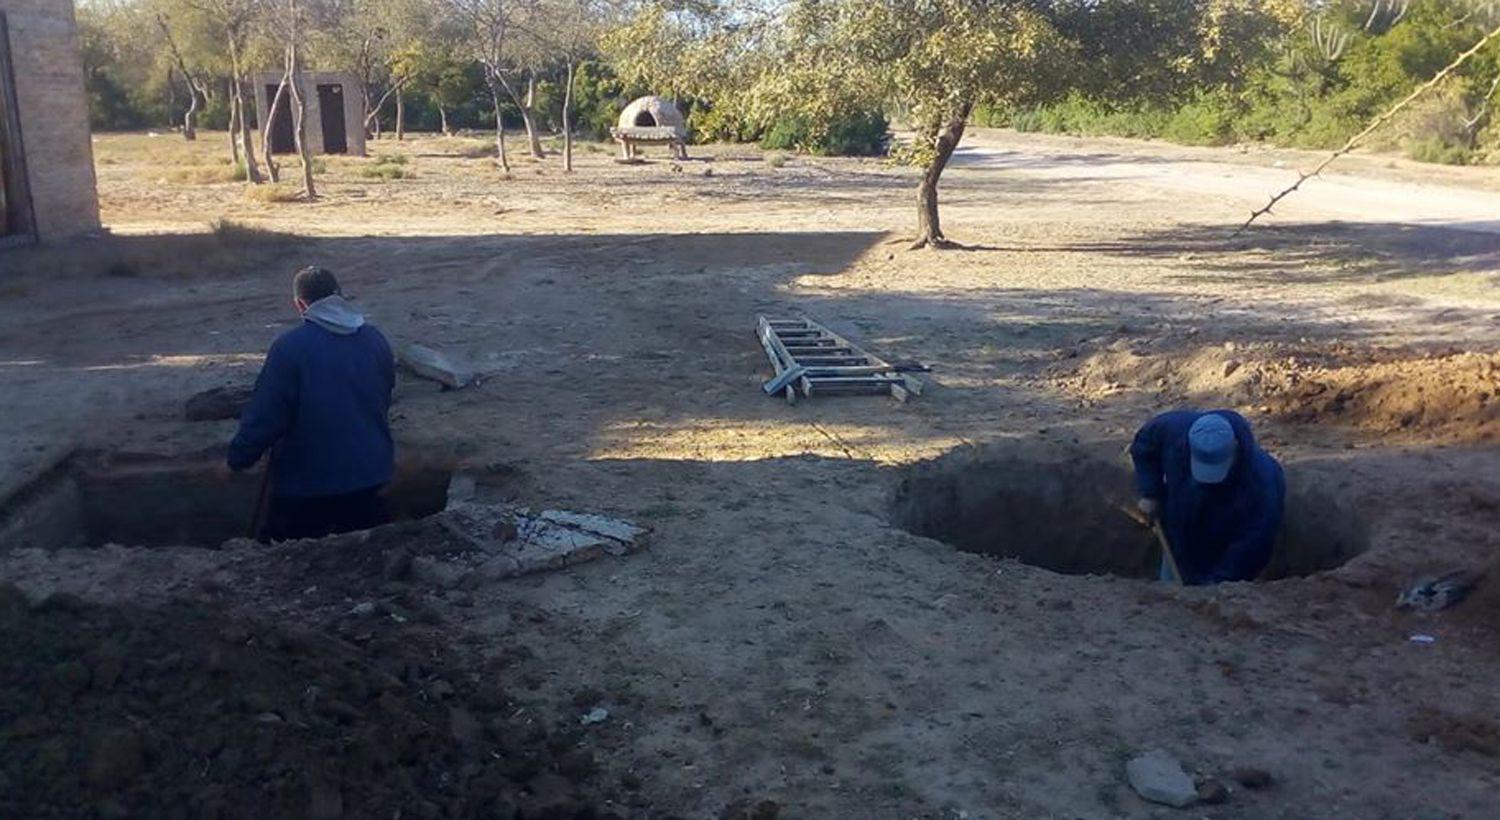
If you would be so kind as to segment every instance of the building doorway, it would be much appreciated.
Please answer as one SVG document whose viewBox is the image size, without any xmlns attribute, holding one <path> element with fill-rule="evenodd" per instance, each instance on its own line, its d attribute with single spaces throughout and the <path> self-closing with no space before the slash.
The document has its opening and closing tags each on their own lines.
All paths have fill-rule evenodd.
<svg viewBox="0 0 1500 820">
<path fill-rule="evenodd" d="M 348 154 L 348 141 L 347 136 L 343 84 L 318 84 L 317 88 L 323 141 L 323 152 L 329 154 Z"/>
<path fill-rule="evenodd" d="M 0 245 L 29 241 L 34 237 L 34 224 L 25 165 L 9 44 L 10 40 L 5 15 L 0 12 Z"/>
<path fill-rule="evenodd" d="M 288 87 L 277 101 L 278 84 L 267 84 L 265 88 L 267 101 L 275 101 L 274 118 L 270 135 L 268 151 L 274 154 L 291 154 L 296 152 L 291 106 L 291 91 Z"/>
</svg>

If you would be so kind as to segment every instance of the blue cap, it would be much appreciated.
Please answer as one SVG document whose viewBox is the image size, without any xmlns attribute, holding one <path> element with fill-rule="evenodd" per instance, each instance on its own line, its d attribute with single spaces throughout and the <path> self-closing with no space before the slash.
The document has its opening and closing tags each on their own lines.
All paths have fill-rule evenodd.
<svg viewBox="0 0 1500 820">
<path fill-rule="evenodd" d="M 1234 431 L 1224 417 L 1215 413 L 1206 413 L 1194 422 L 1188 432 L 1191 472 L 1194 480 L 1206 484 L 1216 484 L 1224 481 L 1233 466 L 1238 446 Z"/>
</svg>

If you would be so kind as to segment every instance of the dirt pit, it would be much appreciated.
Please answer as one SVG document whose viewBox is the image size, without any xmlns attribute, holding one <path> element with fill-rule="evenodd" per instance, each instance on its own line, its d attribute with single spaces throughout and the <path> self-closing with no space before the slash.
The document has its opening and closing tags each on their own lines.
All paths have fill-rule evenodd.
<svg viewBox="0 0 1500 820">
<path fill-rule="evenodd" d="M 117 544 L 148 547 L 175 546 L 215 547 L 230 539 L 248 537 L 260 490 L 261 472 L 242 474 L 226 479 L 215 473 L 216 457 L 167 458 L 163 456 L 86 452 L 76 453 L 8 499 L 0 500 L 0 551 L 18 548 L 73 548 Z M 395 478 L 384 494 L 394 521 L 415 520 L 444 510 L 452 466 L 444 464 L 400 463 Z"/>
<path fill-rule="evenodd" d="M 1134 508 L 1133 476 L 1125 459 L 1077 449 L 1050 454 L 1009 445 L 966 449 L 908 467 L 897 486 L 891 508 L 893 524 L 912 533 L 948 543 L 964 551 L 1019 560 L 1024 563 L 1065 574 L 1108 574 L 1137 578 L 1157 578 L 1161 559 L 1154 535 L 1126 512 Z M 1337 495 L 1321 488 L 1320 476 L 1289 469 L 1286 516 L 1276 550 L 1262 580 L 1305 575 L 1337 568 L 1369 548 L 1369 529 Z"/>
</svg>

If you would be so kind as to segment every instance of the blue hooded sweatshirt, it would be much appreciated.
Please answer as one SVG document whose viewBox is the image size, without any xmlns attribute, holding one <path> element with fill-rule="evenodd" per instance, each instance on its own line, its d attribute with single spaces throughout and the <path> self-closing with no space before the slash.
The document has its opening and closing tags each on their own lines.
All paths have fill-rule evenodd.
<svg viewBox="0 0 1500 820">
<path fill-rule="evenodd" d="M 1158 501 L 1160 521 L 1185 583 L 1203 584 L 1254 579 L 1269 561 L 1284 513 L 1285 482 L 1282 469 L 1275 459 L 1258 447 L 1247 420 L 1231 410 L 1208 411 L 1223 417 L 1233 430 L 1237 444 L 1236 461 L 1223 482 L 1203 485 L 1192 478 L 1188 433 L 1194 422 L 1206 413 L 1189 410 L 1161 413 L 1137 432 L 1131 450 L 1140 496 Z"/>
<path fill-rule="evenodd" d="M 394 384 L 394 358 L 386 338 L 340 295 L 332 295 L 307 306 L 303 324 L 282 334 L 271 347 L 256 382 L 253 398 L 241 417 L 239 430 L 229 446 L 228 463 L 233 470 L 249 469 L 269 448 L 271 492 L 277 497 L 298 498 L 338 495 L 383 486 L 393 475 L 394 448 L 387 418 Z"/>
</svg>

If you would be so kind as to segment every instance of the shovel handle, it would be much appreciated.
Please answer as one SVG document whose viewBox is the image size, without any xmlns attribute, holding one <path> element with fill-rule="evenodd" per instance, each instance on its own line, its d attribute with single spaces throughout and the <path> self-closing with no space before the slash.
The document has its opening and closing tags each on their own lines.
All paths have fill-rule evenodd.
<svg viewBox="0 0 1500 820">
<path fill-rule="evenodd" d="M 1163 554 L 1163 559 L 1167 566 L 1174 582 L 1180 586 L 1185 585 L 1182 575 L 1165 536 L 1158 522 L 1149 518 L 1139 510 L 1124 504 L 1113 504 L 1119 511 L 1139 524 L 1150 529 L 1155 537 Z"/>
<path fill-rule="evenodd" d="M 251 517 L 248 537 L 253 540 L 259 538 L 259 532 L 265 522 L 270 500 L 270 473 L 269 464 L 262 472 L 257 497 L 256 504 Z"/>
</svg>

